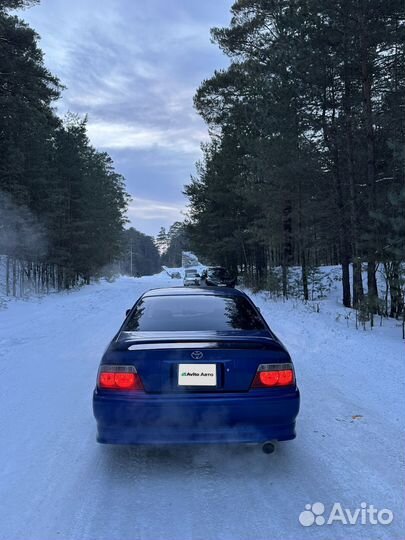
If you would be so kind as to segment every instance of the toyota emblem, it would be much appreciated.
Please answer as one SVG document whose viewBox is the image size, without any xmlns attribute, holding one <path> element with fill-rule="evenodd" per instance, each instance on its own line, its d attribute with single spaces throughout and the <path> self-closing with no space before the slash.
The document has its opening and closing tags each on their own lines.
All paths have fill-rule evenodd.
<svg viewBox="0 0 405 540">
<path fill-rule="evenodd" d="M 191 357 L 195 360 L 199 360 L 203 358 L 203 352 L 199 351 L 194 351 L 191 353 Z"/>
</svg>

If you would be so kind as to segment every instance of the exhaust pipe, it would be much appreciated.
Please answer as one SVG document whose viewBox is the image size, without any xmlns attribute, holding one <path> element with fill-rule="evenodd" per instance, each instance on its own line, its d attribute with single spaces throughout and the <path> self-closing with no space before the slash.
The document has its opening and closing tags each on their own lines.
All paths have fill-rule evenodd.
<svg viewBox="0 0 405 540">
<path fill-rule="evenodd" d="M 271 441 L 268 441 L 264 443 L 262 447 L 262 451 L 266 454 L 270 454 L 274 453 L 275 449 L 276 449 L 275 442 Z"/>
</svg>

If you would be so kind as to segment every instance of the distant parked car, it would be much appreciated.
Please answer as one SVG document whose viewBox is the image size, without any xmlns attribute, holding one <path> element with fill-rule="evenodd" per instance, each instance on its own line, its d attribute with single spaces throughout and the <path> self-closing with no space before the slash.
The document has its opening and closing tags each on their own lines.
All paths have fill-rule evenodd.
<svg viewBox="0 0 405 540">
<path fill-rule="evenodd" d="M 236 277 L 231 276 L 231 275 L 225 268 L 221 267 L 209 267 L 205 270 L 204 270 L 201 276 L 201 285 L 223 287 L 235 287 L 236 283 Z"/>
<path fill-rule="evenodd" d="M 184 287 L 188 286 L 199 286 L 200 284 L 200 275 L 197 271 L 196 269 L 186 269 L 185 272 L 185 276 L 183 282 Z"/>
</svg>

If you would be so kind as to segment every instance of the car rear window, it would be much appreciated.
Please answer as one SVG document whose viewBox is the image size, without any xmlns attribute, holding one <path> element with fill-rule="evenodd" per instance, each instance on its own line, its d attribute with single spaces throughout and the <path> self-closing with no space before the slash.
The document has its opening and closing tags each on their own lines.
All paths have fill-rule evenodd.
<svg viewBox="0 0 405 540">
<path fill-rule="evenodd" d="M 125 331 L 192 331 L 261 330 L 265 329 L 262 319 L 255 311 L 251 304 L 244 297 L 234 297 L 203 295 L 185 296 L 170 296 L 146 297 L 139 302 L 123 329 Z"/>
<path fill-rule="evenodd" d="M 209 270 L 208 273 L 210 276 L 223 279 L 229 278 L 229 273 L 224 269 L 212 269 L 214 270 Z"/>
</svg>

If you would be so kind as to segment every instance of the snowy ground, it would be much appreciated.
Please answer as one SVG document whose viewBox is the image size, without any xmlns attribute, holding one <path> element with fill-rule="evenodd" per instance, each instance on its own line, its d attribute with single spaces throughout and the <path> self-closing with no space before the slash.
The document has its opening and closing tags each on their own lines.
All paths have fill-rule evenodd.
<svg viewBox="0 0 405 540">
<path fill-rule="evenodd" d="M 276 454 L 268 457 L 255 447 L 234 447 L 162 449 L 143 449 L 97 446 L 91 408 L 91 396 L 100 355 L 122 320 L 126 309 L 147 288 L 174 284 L 167 274 L 149 278 L 122 278 L 113 283 L 100 282 L 69 294 L 57 294 L 38 300 L 11 302 L 0 313 L 0 540 L 8 540 L 116 540 L 192 540 L 347 539 L 403 539 L 405 535 L 404 511 L 405 353 L 400 328 L 391 321 L 371 331 L 355 330 L 333 299 L 321 302 L 320 313 L 297 302 L 271 302 L 262 294 L 253 296 L 268 321 L 293 354 L 302 394 L 302 408 L 298 421 L 297 440 L 281 444 Z M 323 502 L 328 512 L 334 502 L 354 511 L 363 502 L 394 511 L 392 525 L 330 525 L 303 527 L 297 519 L 307 503 Z"/>
</svg>

